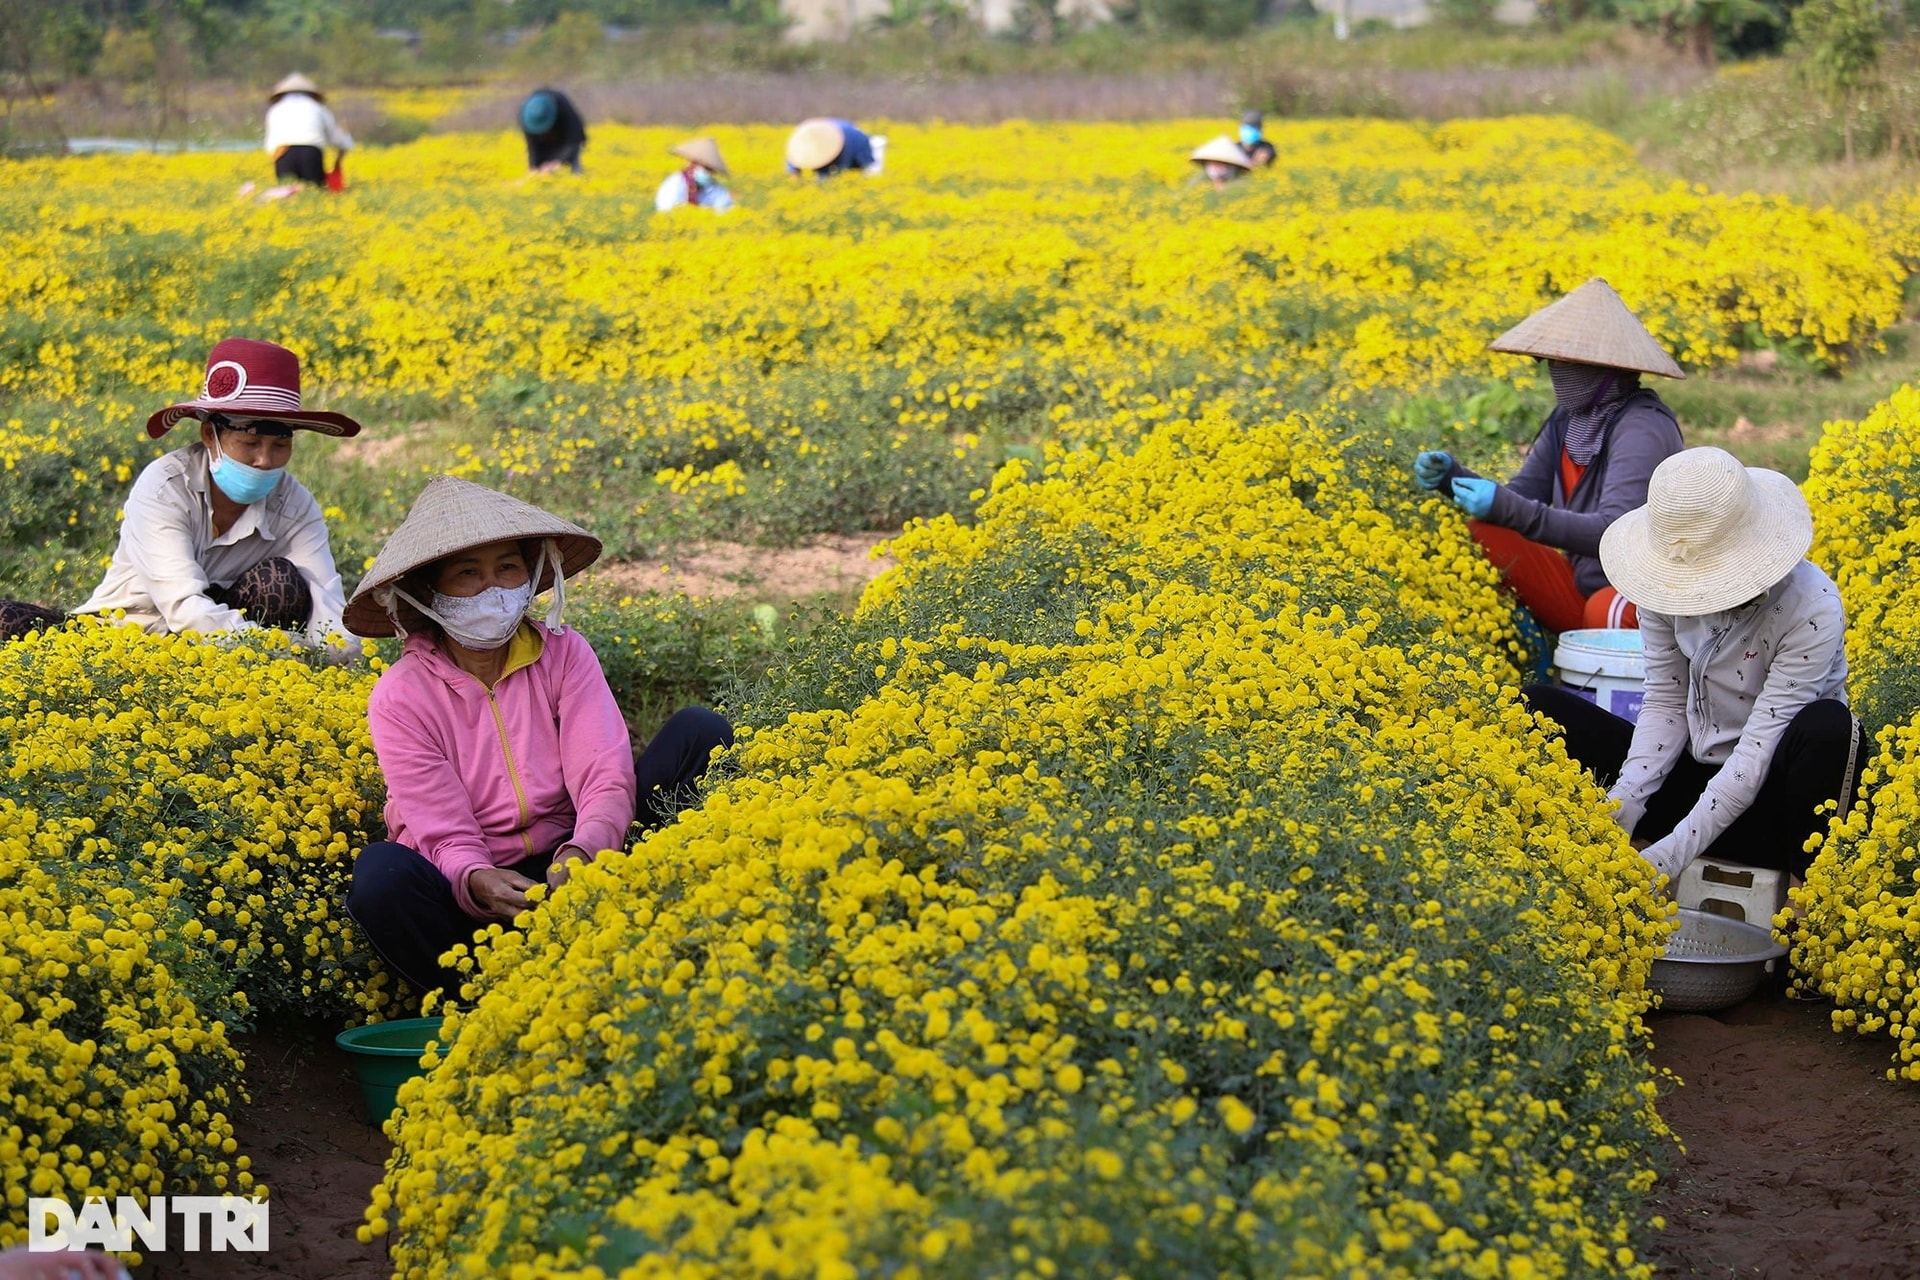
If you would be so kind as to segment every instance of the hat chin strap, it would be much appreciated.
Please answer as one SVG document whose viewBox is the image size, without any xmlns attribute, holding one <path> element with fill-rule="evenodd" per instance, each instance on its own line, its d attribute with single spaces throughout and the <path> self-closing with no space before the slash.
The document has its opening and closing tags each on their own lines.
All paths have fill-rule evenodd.
<svg viewBox="0 0 1920 1280">
<path fill-rule="evenodd" d="M 556 539 L 547 538 L 541 541 L 540 553 L 531 577 L 536 589 L 549 561 L 554 571 L 551 600 L 544 619 L 547 629 L 557 634 L 563 634 L 566 629 L 564 625 L 565 579 L 563 571 L 563 558 Z M 433 621 L 441 621 L 430 608 L 416 600 L 395 582 L 378 588 L 373 593 L 373 599 L 386 613 L 397 635 L 404 641 L 409 634 L 400 619 L 397 602 L 403 600 Z"/>
</svg>

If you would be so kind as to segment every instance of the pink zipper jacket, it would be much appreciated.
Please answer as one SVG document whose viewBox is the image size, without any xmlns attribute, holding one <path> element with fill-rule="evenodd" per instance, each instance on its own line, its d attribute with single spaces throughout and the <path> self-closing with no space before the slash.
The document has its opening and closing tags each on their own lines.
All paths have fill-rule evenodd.
<svg viewBox="0 0 1920 1280">
<path fill-rule="evenodd" d="M 452 661 L 429 635 L 409 635 L 400 659 L 379 678 L 369 701 L 369 722 L 377 757 L 389 791 L 385 814 L 390 839 L 420 852 L 447 877 L 462 911 L 481 917 L 468 891 L 468 876 L 481 867 L 509 865 L 573 841 L 591 854 L 622 846 L 635 813 L 636 788 L 629 734 L 591 645 L 576 630 L 552 631 L 529 621 L 514 639 L 506 672 L 491 691 Z"/>
</svg>

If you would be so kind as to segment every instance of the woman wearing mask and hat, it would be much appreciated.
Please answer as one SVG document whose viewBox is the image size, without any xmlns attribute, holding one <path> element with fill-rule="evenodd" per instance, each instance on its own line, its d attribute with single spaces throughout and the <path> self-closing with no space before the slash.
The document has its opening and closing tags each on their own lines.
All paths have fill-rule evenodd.
<svg viewBox="0 0 1920 1280">
<path fill-rule="evenodd" d="M 577 174 L 582 173 L 581 154 L 588 137 L 583 118 L 568 97 L 559 91 L 542 87 L 530 94 L 520 107 L 519 120 L 526 141 L 529 170 L 536 172 L 555 172 L 564 167 Z"/>
<path fill-rule="evenodd" d="M 470 482 L 443 476 L 432 480 L 379 554 L 347 607 L 346 624 L 358 636 L 404 636 L 402 655 L 379 679 L 369 701 L 369 725 L 387 790 L 387 840 L 369 845 L 357 858 L 346 907 L 381 957 L 415 988 L 456 991 L 459 980 L 437 958 L 490 921 L 508 921 L 527 906 L 526 889 L 565 881 L 570 863 L 624 847 L 637 804 L 643 821 L 661 821 L 689 802 L 714 750 L 732 744 L 732 729 L 722 717 L 699 707 L 677 711 L 635 760 L 623 719 L 590 643 L 562 623 L 565 580 L 598 558 L 600 540 L 543 510 Z M 535 595 L 552 591 L 544 619 L 531 616 Z"/>
<path fill-rule="evenodd" d="M 1618 517 L 1644 503 L 1653 469 L 1685 447 L 1676 417 L 1655 392 L 1638 384 L 1642 372 L 1679 379 L 1685 374 L 1604 280 L 1596 278 L 1521 322 L 1490 345 L 1488 349 L 1544 359 L 1557 401 L 1518 471 L 1505 485 L 1480 477 L 1440 450 L 1419 453 L 1413 468 L 1417 484 L 1452 498 L 1470 515 L 1472 534 L 1524 606 L 1548 631 L 1635 626 L 1634 605 L 1611 586 L 1597 554 L 1602 534 Z"/>
<path fill-rule="evenodd" d="M 1721 449 L 1696 447 L 1664 460 L 1652 474 L 1646 502 L 1608 527 L 1598 549 L 1608 577 L 1638 608 L 1646 665 L 1645 699 L 1636 725 L 1564 689 L 1537 685 L 1524 690 L 1529 705 L 1562 728 L 1567 752 L 1611 788 L 1619 821 L 1655 869 L 1673 880 L 1699 855 L 1804 875 L 1813 856 L 1804 845 L 1829 822 L 1829 801 L 1843 817 L 1854 801 L 1869 742 L 1846 701 L 1845 611 L 1833 581 L 1805 557 L 1814 536 L 1810 511 L 1796 484 L 1776 472 L 1747 468 Z"/>
<path fill-rule="evenodd" d="M 848 120 L 833 118 L 814 118 L 802 122 L 789 137 L 786 149 L 786 168 L 791 175 L 824 178 L 850 169 L 877 171 L 879 167 L 875 140 Z"/>
<path fill-rule="evenodd" d="M 1231 182 L 1251 172 L 1252 163 L 1247 154 L 1232 138 L 1222 135 L 1202 145 L 1191 153 L 1190 160 L 1199 167 L 1201 175 L 1217 190 L 1223 189 Z"/>
<path fill-rule="evenodd" d="M 722 213 L 732 209 L 734 202 L 731 193 L 719 180 L 728 170 L 713 138 L 703 137 L 683 142 L 669 149 L 669 153 L 687 161 L 685 168 L 665 178 L 656 194 L 656 211 L 663 213 L 685 205 L 692 205 Z"/>
<path fill-rule="evenodd" d="M 324 149 L 331 146 L 342 156 L 354 146 L 351 136 L 341 128 L 316 85 L 303 74 L 294 73 L 281 80 L 271 91 L 265 123 L 265 149 L 274 159 L 276 180 L 325 186 L 327 179 Z"/>
<path fill-rule="evenodd" d="M 1263 137 L 1263 114 L 1258 111 L 1248 111 L 1244 115 L 1238 130 L 1238 142 L 1254 167 L 1270 167 L 1277 157 L 1276 147 Z"/>
<path fill-rule="evenodd" d="M 101 584 L 75 614 L 124 614 L 126 621 L 156 633 L 232 633 L 263 625 L 294 631 L 316 647 L 342 635 L 344 596 L 321 509 L 310 493 L 287 472 L 297 430 L 350 438 L 361 425 L 342 414 L 301 409 L 299 360 L 293 353 L 272 343 L 228 338 L 210 353 L 200 397 L 156 412 L 147 422 L 147 435 L 158 439 L 184 418 L 198 420 L 199 438 L 145 466 L 125 502 L 118 543 Z M 60 615 L 16 602 L 0 602 L 0 639 L 57 622 Z M 354 641 L 336 655 L 356 653 Z"/>
</svg>

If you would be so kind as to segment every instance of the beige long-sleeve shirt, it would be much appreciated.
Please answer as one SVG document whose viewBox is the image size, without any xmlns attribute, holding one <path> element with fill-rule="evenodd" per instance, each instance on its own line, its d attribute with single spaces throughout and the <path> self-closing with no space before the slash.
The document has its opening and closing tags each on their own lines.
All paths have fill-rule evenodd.
<svg viewBox="0 0 1920 1280">
<path fill-rule="evenodd" d="M 333 634 L 343 634 L 344 591 L 331 554 L 323 513 L 312 495 L 290 475 L 284 475 L 269 497 L 247 506 L 233 525 L 222 534 L 214 534 L 209 452 L 199 441 L 159 457 L 140 472 L 126 501 L 117 546 L 104 580 L 75 614 L 125 612 L 127 620 L 157 634 L 188 632 L 219 634 L 254 627 L 241 613 L 208 597 L 208 588 L 230 586 L 243 572 L 272 557 L 289 560 L 307 580 L 314 607 L 305 639 L 317 645 Z"/>
<path fill-rule="evenodd" d="M 1684 820 L 1644 852 L 1650 862 L 1673 877 L 1709 847 L 1757 798 L 1781 738 L 1799 710 L 1820 698 L 1846 702 L 1845 612 L 1835 583 L 1813 563 L 1804 561 L 1755 601 L 1731 610 L 1689 618 L 1639 611 L 1646 667 L 1645 695 L 1628 755 L 1610 795 L 1621 803 L 1617 820 L 1631 833 L 1683 750 L 1702 763 L 1723 765 Z"/>
</svg>

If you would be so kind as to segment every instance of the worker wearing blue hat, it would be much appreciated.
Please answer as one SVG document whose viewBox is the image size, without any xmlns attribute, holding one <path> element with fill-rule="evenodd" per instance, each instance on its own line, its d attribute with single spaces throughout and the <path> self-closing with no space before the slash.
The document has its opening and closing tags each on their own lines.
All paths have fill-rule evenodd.
<svg viewBox="0 0 1920 1280">
<path fill-rule="evenodd" d="M 584 122 L 578 111 L 565 94 L 551 88 L 539 88 L 522 103 L 519 116 L 521 128 L 526 137 L 529 169 L 538 172 L 554 172 L 566 166 L 576 174 L 582 171 L 580 154 L 588 138 Z"/>
</svg>

